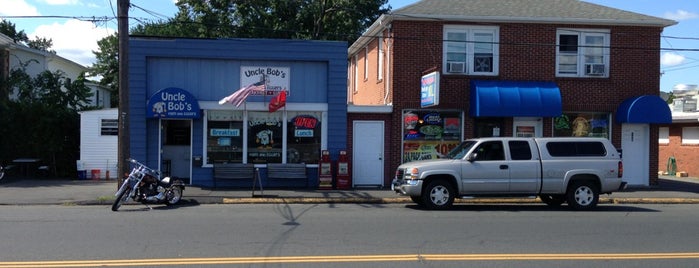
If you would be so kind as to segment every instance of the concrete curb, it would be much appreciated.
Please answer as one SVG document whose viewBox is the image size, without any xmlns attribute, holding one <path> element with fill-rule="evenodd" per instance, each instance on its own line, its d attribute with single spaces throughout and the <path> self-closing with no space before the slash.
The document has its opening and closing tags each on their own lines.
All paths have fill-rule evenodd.
<svg viewBox="0 0 699 268">
<path fill-rule="evenodd" d="M 407 197 L 376 198 L 366 197 L 357 198 L 339 197 L 253 197 L 237 198 L 215 197 L 198 197 L 186 197 L 181 204 L 292 204 L 409 204 L 414 203 Z M 598 204 L 699 204 L 699 198 L 600 198 Z M 537 198 L 474 198 L 470 199 L 455 199 L 454 204 L 534 204 L 543 203 Z M 66 200 L 58 202 L 26 203 L 0 203 L 0 206 L 22 206 L 45 205 L 81 206 L 94 205 L 111 205 L 113 200 Z M 132 201 L 127 204 L 139 204 Z"/>
<path fill-rule="evenodd" d="M 413 203 L 408 197 L 382 198 L 316 198 L 294 197 L 285 198 L 283 197 L 266 197 L 254 198 L 222 198 L 221 204 L 318 204 L 322 203 L 337 204 L 345 203 L 350 204 L 390 204 Z M 601 204 L 699 204 L 699 198 L 600 198 L 598 203 Z M 481 204 L 516 204 L 541 203 L 540 199 L 530 198 L 497 198 L 493 199 L 476 198 L 472 199 L 456 199 L 454 203 Z"/>
</svg>

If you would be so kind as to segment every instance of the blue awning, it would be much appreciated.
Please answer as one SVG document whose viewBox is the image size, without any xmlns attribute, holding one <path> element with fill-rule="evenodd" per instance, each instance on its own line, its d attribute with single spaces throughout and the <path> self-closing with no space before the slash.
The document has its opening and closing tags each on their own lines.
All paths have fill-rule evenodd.
<svg viewBox="0 0 699 268">
<path fill-rule="evenodd" d="M 660 124 L 667 124 L 672 123 L 672 114 L 668 105 L 663 99 L 655 95 L 644 95 L 635 97 L 629 98 L 622 102 L 618 108 L 616 114 L 616 121 L 620 123 L 644 123 L 649 124 L 653 123 Z"/>
<path fill-rule="evenodd" d="M 556 117 L 562 115 L 561 93 L 555 82 L 508 81 L 471 81 L 470 116 L 475 117 Z"/>
</svg>

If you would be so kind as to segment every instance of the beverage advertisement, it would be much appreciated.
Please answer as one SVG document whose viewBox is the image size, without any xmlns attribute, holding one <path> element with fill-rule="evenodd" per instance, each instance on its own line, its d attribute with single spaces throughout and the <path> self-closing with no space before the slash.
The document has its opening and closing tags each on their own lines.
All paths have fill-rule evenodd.
<svg viewBox="0 0 699 268">
<path fill-rule="evenodd" d="M 462 127 L 460 112 L 446 111 L 431 111 L 412 110 L 403 112 L 403 141 L 402 156 L 403 162 L 430 159 L 436 159 L 446 154 L 460 143 L 462 138 L 461 131 Z"/>
</svg>

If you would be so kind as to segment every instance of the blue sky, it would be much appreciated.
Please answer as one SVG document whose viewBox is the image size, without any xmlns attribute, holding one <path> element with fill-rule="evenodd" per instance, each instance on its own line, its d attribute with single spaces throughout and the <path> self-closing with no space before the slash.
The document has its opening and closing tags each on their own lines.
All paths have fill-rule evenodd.
<svg viewBox="0 0 699 268">
<path fill-rule="evenodd" d="M 116 12 L 116 0 L 0 0 L 0 17 L 9 19 L 20 30 L 24 30 L 30 38 L 39 36 L 53 39 L 54 49 L 61 56 L 87 66 L 94 64 L 94 55 L 92 51 L 97 50 L 96 41 L 112 33 L 117 29 Z M 662 34 L 661 45 L 662 49 L 661 54 L 661 91 L 671 91 L 676 84 L 699 84 L 699 29 L 699 4 L 694 0 L 584 0 L 592 3 L 658 17 L 666 18 L 678 21 L 677 25 L 667 27 Z M 174 15 L 177 10 L 173 0 L 131 0 L 131 4 L 136 6 L 129 11 L 131 26 L 141 21 L 165 19 Z M 389 4 L 395 9 L 417 2 L 417 0 L 389 0 Z M 84 21 L 86 17 L 93 18 L 94 22 Z M 82 20 L 70 19 L 79 16 Z"/>
</svg>

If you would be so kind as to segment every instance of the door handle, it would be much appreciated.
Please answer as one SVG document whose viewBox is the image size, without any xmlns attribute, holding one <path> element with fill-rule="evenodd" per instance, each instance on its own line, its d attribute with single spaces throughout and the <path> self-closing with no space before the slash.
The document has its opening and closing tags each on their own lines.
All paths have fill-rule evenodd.
<svg viewBox="0 0 699 268">
<path fill-rule="evenodd" d="M 508 169 L 508 165 L 500 165 L 499 168 L 503 170 L 506 169 Z"/>
</svg>

